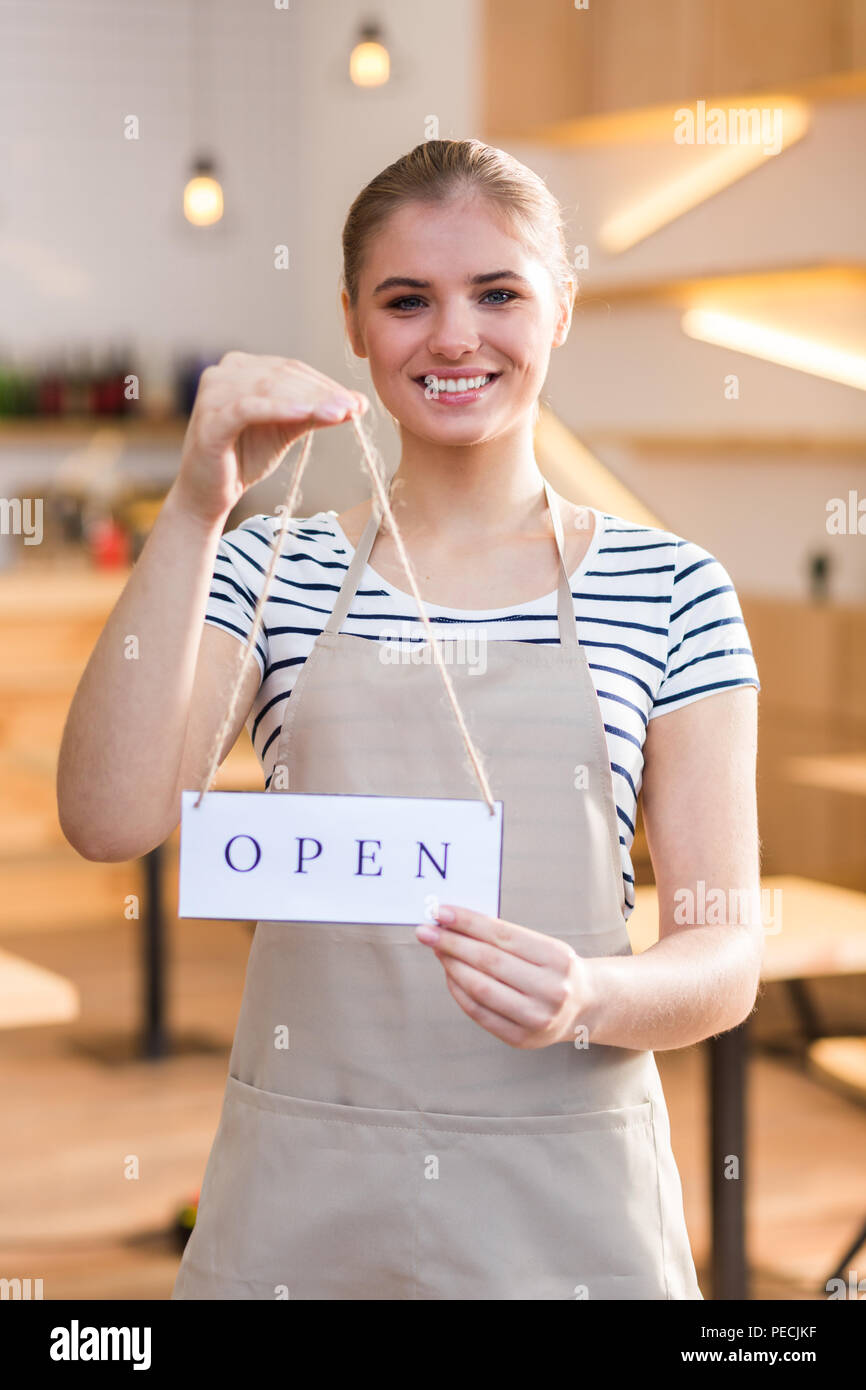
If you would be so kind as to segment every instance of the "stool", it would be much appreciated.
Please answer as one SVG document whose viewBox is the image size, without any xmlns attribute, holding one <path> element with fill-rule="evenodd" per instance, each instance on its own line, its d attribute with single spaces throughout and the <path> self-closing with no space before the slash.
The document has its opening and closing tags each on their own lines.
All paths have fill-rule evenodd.
<svg viewBox="0 0 866 1390">
<path fill-rule="evenodd" d="M 855 1102 L 866 1104 L 866 1037 L 850 1036 L 821 1038 L 811 1042 L 807 1050 L 807 1068 L 812 1075 L 830 1084 Z M 866 1242 L 866 1218 L 861 1228 L 827 1280 L 845 1279 L 851 1262 Z"/>
</svg>

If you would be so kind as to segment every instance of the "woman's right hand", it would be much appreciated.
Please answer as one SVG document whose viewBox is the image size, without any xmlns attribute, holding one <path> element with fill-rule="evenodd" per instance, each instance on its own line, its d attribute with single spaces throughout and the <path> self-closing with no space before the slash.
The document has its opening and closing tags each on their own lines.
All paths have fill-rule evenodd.
<svg viewBox="0 0 866 1390">
<path fill-rule="evenodd" d="M 224 521 L 246 490 L 272 473 L 293 441 L 310 430 L 341 423 L 353 415 L 361 415 L 370 406 L 366 396 L 343 386 L 301 361 L 232 350 L 202 372 L 184 441 L 180 469 L 172 490 L 184 509 L 208 524 Z"/>
</svg>

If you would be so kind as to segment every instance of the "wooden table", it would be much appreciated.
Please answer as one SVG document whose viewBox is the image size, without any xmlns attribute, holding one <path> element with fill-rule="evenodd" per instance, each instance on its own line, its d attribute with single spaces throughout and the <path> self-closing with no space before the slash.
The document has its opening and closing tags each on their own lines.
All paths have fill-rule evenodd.
<svg viewBox="0 0 866 1390">
<path fill-rule="evenodd" d="M 144 886 L 143 987 L 142 1056 L 154 1061 L 171 1053 L 171 1042 L 167 1027 L 166 930 L 163 912 L 163 882 L 165 871 L 165 842 L 146 854 L 143 859 Z M 212 790 L 264 791 L 264 772 L 248 738 L 243 734 L 218 770 Z"/>
<path fill-rule="evenodd" d="M 791 781 L 824 789 L 862 796 L 866 796 L 866 753 L 841 753 L 832 755 L 791 757 L 786 760 L 785 767 Z"/>
<path fill-rule="evenodd" d="M 762 914 L 767 925 L 762 973 L 763 981 L 785 981 L 798 986 L 808 977 L 866 972 L 866 894 L 795 876 L 767 876 L 762 881 L 762 891 L 767 895 Z M 746 1148 L 745 1093 L 748 1052 L 748 1019 L 739 1026 L 708 1040 L 711 1127 L 710 1146 L 712 1206 L 712 1279 L 714 1300 L 744 1300 L 749 1297 L 745 1234 L 745 1187 L 748 1177 Z M 627 925 L 635 955 L 658 941 L 658 904 L 655 886 L 636 888 L 636 904 Z M 740 1157 L 740 1179 L 731 1181 L 724 1176 L 726 1157 L 733 1153 Z M 819 1026 L 813 1017 L 812 1034 L 820 1036 Z"/>
<path fill-rule="evenodd" d="M 81 1009 L 78 991 L 71 981 L 4 950 L 0 950 L 0 1028 L 15 1028 L 68 1021 L 77 1017 Z"/>
<path fill-rule="evenodd" d="M 75 687 L 112 608 L 129 578 L 131 568 L 96 570 L 81 550 L 59 556 L 56 563 L 31 557 L 0 577 L 0 772 L 5 790 L 0 807 L 6 857 L 31 855 L 36 873 L 40 859 L 68 849 L 57 819 L 55 780 L 61 734 Z M 160 896 L 165 854 L 162 846 L 143 857 L 142 970 L 142 1051 L 146 1057 L 161 1057 L 168 1049 L 165 1012 L 166 980 L 165 928 Z M 70 983 L 12 956 L 0 955 L 0 1026 L 61 1021 L 78 1013 L 78 997 Z M 243 737 L 218 772 L 217 788 L 264 789 L 263 775 L 248 740 Z"/>
</svg>

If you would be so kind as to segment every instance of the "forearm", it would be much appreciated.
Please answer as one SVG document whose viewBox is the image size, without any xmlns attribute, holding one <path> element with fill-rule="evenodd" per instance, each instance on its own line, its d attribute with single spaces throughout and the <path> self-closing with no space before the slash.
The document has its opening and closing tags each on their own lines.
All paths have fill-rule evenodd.
<svg viewBox="0 0 866 1390">
<path fill-rule="evenodd" d="M 579 1012 L 576 1025 L 586 1025 L 589 1041 L 638 1050 L 663 1050 L 684 1047 L 735 1027 L 748 1016 L 754 1005 L 759 981 L 760 951 L 754 928 L 738 925 L 681 927 L 645 951 L 633 956 L 599 957 L 588 959 L 589 998 Z"/>
<path fill-rule="evenodd" d="M 102 632 L 75 693 L 64 732 L 58 768 L 58 804 L 63 832 L 80 853 L 97 860 L 130 858 L 160 842 L 168 832 L 185 738 L 201 630 L 222 522 L 204 523 L 181 505 L 173 488 L 169 493 L 131 575 Z"/>
</svg>

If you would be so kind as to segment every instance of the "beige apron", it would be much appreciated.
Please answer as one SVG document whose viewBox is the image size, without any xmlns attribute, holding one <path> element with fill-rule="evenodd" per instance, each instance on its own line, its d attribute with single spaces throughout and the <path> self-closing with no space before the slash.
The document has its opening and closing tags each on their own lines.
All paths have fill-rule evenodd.
<svg viewBox="0 0 866 1390">
<path fill-rule="evenodd" d="M 175 1299 L 701 1299 L 687 1234 L 666 1106 L 653 1053 L 569 1041 L 537 1050 L 516 1050 L 468 1019 L 449 992 L 442 965 L 408 925 L 263 922 L 256 925 L 220 1120 L 201 1188 L 198 1216 L 171 1296 Z M 448 668 L 472 738 L 483 756 L 494 798 L 504 801 L 500 917 L 568 941 L 582 956 L 630 955 L 610 761 L 597 696 L 577 632 L 558 509 L 545 483 L 561 563 L 558 596 L 560 646 L 489 640 L 484 672 L 458 662 Z M 381 514 L 377 502 L 346 574 L 331 617 L 304 664 L 287 705 L 275 762 L 288 768 L 289 792 L 466 798 L 479 789 L 434 662 L 386 663 L 381 640 L 339 633 L 371 553 Z"/>
</svg>

